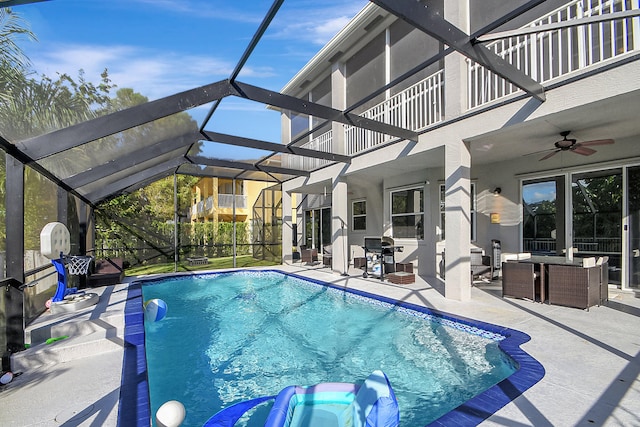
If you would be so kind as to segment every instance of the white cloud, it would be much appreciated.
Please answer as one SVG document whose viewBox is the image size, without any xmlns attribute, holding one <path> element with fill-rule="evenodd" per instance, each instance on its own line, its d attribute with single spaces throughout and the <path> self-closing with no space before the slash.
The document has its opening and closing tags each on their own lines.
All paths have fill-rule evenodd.
<svg viewBox="0 0 640 427">
<path fill-rule="evenodd" d="M 66 73 L 75 78 L 80 69 L 84 70 L 86 80 L 97 83 L 103 70 L 107 68 L 110 80 L 120 88 L 131 88 L 150 99 L 155 99 L 227 78 L 235 65 L 229 61 L 208 56 L 186 55 L 153 51 L 127 46 L 67 45 L 40 54 L 32 63 L 38 73 L 53 77 L 58 73 Z M 270 73 L 268 69 L 248 71 L 246 72 L 261 75 Z"/>
<path fill-rule="evenodd" d="M 334 36 L 366 5 L 367 1 L 350 2 L 345 5 L 342 1 L 332 2 L 327 1 L 321 3 L 311 2 L 292 3 L 292 9 L 286 9 L 286 2 L 281 14 L 276 17 L 268 34 L 270 38 L 293 40 L 299 42 L 312 43 L 316 45 L 324 45 Z"/>
</svg>

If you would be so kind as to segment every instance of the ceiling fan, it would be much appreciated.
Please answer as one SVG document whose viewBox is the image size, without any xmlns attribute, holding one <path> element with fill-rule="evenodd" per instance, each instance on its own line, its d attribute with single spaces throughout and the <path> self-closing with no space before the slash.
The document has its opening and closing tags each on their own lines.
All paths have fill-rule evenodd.
<svg viewBox="0 0 640 427">
<path fill-rule="evenodd" d="M 551 152 L 540 159 L 542 161 L 547 159 L 562 151 L 569 151 L 586 156 L 594 154 L 597 151 L 588 147 L 590 146 L 605 145 L 613 144 L 615 140 L 611 139 L 591 140 L 592 141 L 577 142 L 577 140 L 572 138 L 567 138 L 571 131 L 564 131 L 559 134 L 564 138 L 554 143 L 555 148 L 541 151 L 543 152 L 551 150 Z"/>
</svg>

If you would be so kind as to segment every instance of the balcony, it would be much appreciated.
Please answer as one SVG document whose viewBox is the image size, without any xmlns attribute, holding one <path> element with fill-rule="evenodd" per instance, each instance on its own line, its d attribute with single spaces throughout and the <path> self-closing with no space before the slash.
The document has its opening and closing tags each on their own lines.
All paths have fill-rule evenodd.
<svg viewBox="0 0 640 427">
<path fill-rule="evenodd" d="M 209 196 L 205 201 L 205 209 L 206 215 L 212 214 L 214 211 L 214 200 L 213 196 Z"/>
<path fill-rule="evenodd" d="M 285 155 L 288 163 L 288 167 L 295 169 L 308 171 L 316 169 L 330 163 L 330 160 L 312 158 L 308 157 L 295 156 Z M 331 130 L 315 138 L 300 147 L 326 152 L 332 152 L 333 134 Z"/>
<path fill-rule="evenodd" d="M 197 218 L 201 218 L 205 216 L 204 207 L 204 201 L 199 201 L 196 206 Z"/>
<path fill-rule="evenodd" d="M 246 209 L 248 204 L 247 201 L 247 196 L 242 195 L 222 194 L 218 194 L 218 209 L 229 209 L 233 208 L 234 204 L 234 197 L 235 199 L 235 205 L 236 209 Z"/>
<path fill-rule="evenodd" d="M 360 114 L 363 117 L 380 121 L 389 124 L 413 130 L 420 130 L 443 120 L 444 92 L 444 74 L 441 70 Z M 393 137 L 353 126 L 346 126 L 345 133 L 346 154 L 351 155 L 360 153 L 390 141 L 395 138 Z M 332 162 L 323 159 L 303 158 L 295 156 L 286 156 L 286 164 L 292 169 L 313 170 Z M 313 139 L 300 147 L 326 152 L 333 152 L 333 133 L 329 131 Z"/>
<path fill-rule="evenodd" d="M 418 131 L 443 120 L 444 108 L 444 71 L 441 70 L 366 111 L 360 114 L 363 117 L 411 130 Z M 395 139 L 394 137 L 353 126 L 348 126 L 345 131 L 347 154 L 352 155 L 360 153 Z"/>
<path fill-rule="evenodd" d="M 487 45 L 490 50 L 541 84 L 547 83 L 588 68 L 615 60 L 632 52 L 640 50 L 640 17 L 628 18 L 558 29 L 536 33 L 505 38 Z M 618 0 L 575 0 L 522 28 L 529 28 L 544 25 L 568 22 L 577 19 L 625 11 L 639 8 L 638 1 Z M 520 91 L 521 90 L 473 61 L 468 60 L 468 104 L 470 109 L 481 106 Z"/>
</svg>

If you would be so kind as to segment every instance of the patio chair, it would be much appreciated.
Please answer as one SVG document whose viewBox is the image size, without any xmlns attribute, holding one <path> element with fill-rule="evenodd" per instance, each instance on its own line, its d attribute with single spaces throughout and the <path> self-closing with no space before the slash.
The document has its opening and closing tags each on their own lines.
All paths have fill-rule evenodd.
<svg viewBox="0 0 640 427">
<path fill-rule="evenodd" d="M 318 262 L 318 254 L 317 249 L 313 248 L 314 249 L 302 249 L 301 252 L 301 262 L 303 262 L 309 264 L 313 264 L 317 262 Z"/>
<path fill-rule="evenodd" d="M 493 275 L 490 257 L 483 255 L 482 250 L 476 250 L 472 249 L 471 252 L 471 259 L 470 257 L 472 283 L 477 280 L 480 280 L 484 282 L 490 281 L 486 278 L 487 272 L 492 280 Z"/>
<path fill-rule="evenodd" d="M 331 245 L 328 245 L 323 247 L 322 252 L 322 258 L 323 266 L 332 267 L 332 249 Z"/>
<path fill-rule="evenodd" d="M 502 293 L 503 297 L 521 298 L 536 301 L 536 276 L 533 263 L 524 263 L 510 261 L 502 263 Z"/>
<path fill-rule="evenodd" d="M 590 267 L 583 267 L 572 265 L 549 265 L 548 283 L 549 285 L 549 304 L 560 305 L 579 308 L 588 310 L 590 306 L 599 305 L 601 297 L 601 270 L 598 266 Z"/>
<path fill-rule="evenodd" d="M 609 300 L 608 299 L 609 272 L 608 260 L 610 256 L 602 256 L 597 259 L 596 265 L 600 266 L 601 270 L 600 291 L 600 305 Z"/>
</svg>

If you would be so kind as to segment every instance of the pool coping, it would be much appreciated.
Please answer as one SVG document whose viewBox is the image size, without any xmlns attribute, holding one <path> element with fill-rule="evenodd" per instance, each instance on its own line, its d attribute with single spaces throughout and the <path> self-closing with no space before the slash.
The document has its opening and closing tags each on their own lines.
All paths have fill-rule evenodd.
<svg viewBox="0 0 640 427">
<path fill-rule="evenodd" d="M 148 427 L 151 423 L 151 414 L 146 361 L 142 285 L 156 281 L 193 276 L 216 275 L 238 272 L 274 272 L 309 282 L 409 309 L 498 334 L 505 337 L 498 346 L 516 363 L 518 368 L 513 374 L 430 423 L 426 426 L 476 426 L 515 399 L 542 379 L 546 373 L 543 366 L 535 359 L 519 347 L 530 340 L 529 335 L 513 329 L 456 315 L 438 310 L 355 289 L 349 289 L 320 280 L 276 269 L 242 269 L 200 273 L 179 273 L 157 277 L 137 279 L 129 285 L 125 311 L 124 352 L 118 418 L 119 425 Z"/>
</svg>

